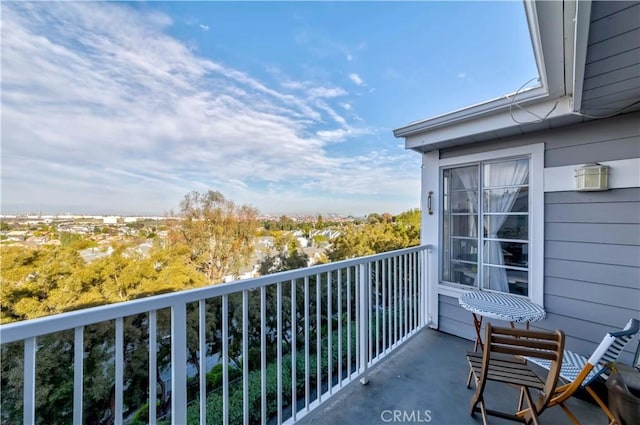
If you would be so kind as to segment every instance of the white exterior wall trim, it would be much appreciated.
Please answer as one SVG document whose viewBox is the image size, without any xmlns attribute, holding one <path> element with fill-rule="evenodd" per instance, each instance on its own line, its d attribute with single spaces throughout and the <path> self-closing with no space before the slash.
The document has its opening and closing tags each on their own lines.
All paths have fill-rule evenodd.
<svg viewBox="0 0 640 425">
<path fill-rule="evenodd" d="M 422 175 L 422 191 L 421 244 L 427 244 L 431 247 L 428 252 L 428 265 L 427 292 L 429 295 L 427 309 L 427 315 L 430 317 L 429 326 L 436 329 L 438 328 L 438 321 L 439 317 L 437 292 L 438 293 L 440 251 L 439 246 L 441 235 L 440 200 L 440 192 L 439 149 L 423 154 Z M 432 192 L 431 199 L 431 206 L 433 214 L 428 214 L 428 204 L 429 192 Z"/>
<path fill-rule="evenodd" d="M 640 158 L 631 158 L 631 159 L 607 161 L 599 162 L 599 164 L 609 166 L 609 189 L 631 188 L 640 187 Z M 577 164 L 566 166 L 544 168 L 544 192 L 575 191 L 575 170 L 584 164 Z"/>
</svg>

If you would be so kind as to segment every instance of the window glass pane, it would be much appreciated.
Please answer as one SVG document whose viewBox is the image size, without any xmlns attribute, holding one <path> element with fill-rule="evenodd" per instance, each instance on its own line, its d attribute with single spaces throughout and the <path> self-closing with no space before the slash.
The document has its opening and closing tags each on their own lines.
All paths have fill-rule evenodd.
<svg viewBox="0 0 640 425">
<path fill-rule="evenodd" d="M 473 239 L 455 239 L 455 238 L 451 240 L 452 254 L 450 259 L 464 261 L 477 262 L 477 258 L 478 250 L 477 240 Z"/>
<path fill-rule="evenodd" d="M 478 166 L 468 166 L 466 167 L 455 168 L 447 170 L 450 174 L 450 191 L 460 190 L 478 189 Z"/>
<path fill-rule="evenodd" d="M 478 235 L 477 215 L 452 215 L 451 218 L 452 225 L 451 232 L 452 236 L 477 237 Z"/>
<path fill-rule="evenodd" d="M 529 159 L 520 159 L 518 160 L 511 160 L 500 162 L 489 163 L 484 165 L 484 188 L 523 185 L 528 185 L 528 175 Z"/>
<path fill-rule="evenodd" d="M 529 212 L 528 203 L 528 187 L 512 187 L 510 188 L 483 190 L 483 207 L 485 212 Z"/>
<path fill-rule="evenodd" d="M 506 268 L 501 268 L 488 266 L 484 266 L 483 271 L 483 277 L 482 288 L 507 292 L 519 295 L 528 296 L 528 272 L 524 271 L 514 270 Z M 506 287 L 500 288 L 496 287 L 495 282 L 503 279 L 506 283 Z"/>
<path fill-rule="evenodd" d="M 455 191 L 451 193 L 451 209 L 453 213 L 471 212 L 475 213 L 478 209 L 478 198 L 477 191 Z"/>
<path fill-rule="evenodd" d="M 528 240 L 528 215 L 507 215 L 498 214 L 494 215 L 485 215 L 484 220 L 484 237 L 503 239 L 513 239 Z"/>
<path fill-rule="evenodd" d="M 443 235 L 442 280 L 465 285 L 476 285 L 478 272 L 477 267 L 478 256 L 479 206 L 479 188 L 478 184 L 479 172 L 479 165 L 474 165 L 443 170 Z"/>
<path fill-rule="evenodd" d="M 512 266 L 526 268 L 528 267 L 528 243 L 486 241 L 484 247 L 484 263 L 488 264 Z M 497 253 L 501 253 L 501 257 L 497 257 Z"/>
<path fill-rule="evenodd" d="M 473 286 L 477 286 L 477 265 L 473 264 L 451 262 L 448 269 L 449 273 L 445 276 L 443 276 L 443 280 L 464 285 Z"/>
</svg>

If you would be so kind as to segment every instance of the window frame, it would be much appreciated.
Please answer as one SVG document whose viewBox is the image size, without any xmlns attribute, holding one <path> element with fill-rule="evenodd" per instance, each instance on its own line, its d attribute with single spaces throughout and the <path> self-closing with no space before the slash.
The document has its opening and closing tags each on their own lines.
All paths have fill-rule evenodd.
<svg viewBox="0 0 640 425">
<path fill-rule="evenodd" d="M 478 164 L 489 161 L 495 161 L 526 157 L 529 157 L 529 269 L 528 298 L 535 303 L 543 306 L 544 292 L 544 143 L 537 143 L 528 145 L 464 155 L 438 160 L 438 174 L 439 178 L 438 197 L 442 204 L 444 197 L 443 181 L 444 169 Z M 452 296 L 456 298 L 463 293 L 472 290 L 483 290 L 480 284 L 475 287 L 441 281 L 442 273 L 444 250 L 440 248 L 438 257 L 437 270 L 438 294 Z M 439 228 L 438 244 L 444 249 L 444 210 L 441 204 L 438 224 Z"/>
</svg>

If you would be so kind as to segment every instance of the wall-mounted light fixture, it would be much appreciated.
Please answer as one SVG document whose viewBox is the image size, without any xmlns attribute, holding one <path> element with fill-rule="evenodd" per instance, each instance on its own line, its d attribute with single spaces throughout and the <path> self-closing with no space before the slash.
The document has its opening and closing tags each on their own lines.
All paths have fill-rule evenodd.
<svg viewBox="0 0 640 425">
<path fill-rule="evenodd" d="M 575 170 L 576 184 L 576 191 L 599 191 L 608 190 L 608 166 L 604 166 L 597 163 L 590 163 L 592 164 L 587 164 Z"/>
</svg>

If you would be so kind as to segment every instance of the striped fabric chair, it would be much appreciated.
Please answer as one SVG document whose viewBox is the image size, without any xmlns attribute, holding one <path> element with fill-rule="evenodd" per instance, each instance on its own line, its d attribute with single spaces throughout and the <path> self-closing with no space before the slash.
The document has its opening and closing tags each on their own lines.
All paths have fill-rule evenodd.
<svg viewBox="0 0 640 425">
<path fill-rule="evenodd" d="M 588 358 L 567 350 L 564 351 L 560 375 L 561 379 L 567 383 L 556 388 L 555 393 L 549 403 L 549 407 L 559 405 L 575 425 L 580 423 L 564 402 L 570 397 L 581 387 L 585 389 L 602 409 L 609 419 L 611 424 L 616 423 L 614 416 L 607 406 L 590 386 L 599 377 L 606 379 L 609 371 L 607 364 L 617 360 L 625 346 L 640 329 L 640 322 L 636 319 L 631 319 L 621 331 L 607 333 L 592 355 Z M 551 362 L 531 357 L 529 361 L 547 369 L 551 368 Z"/>
</svg>

